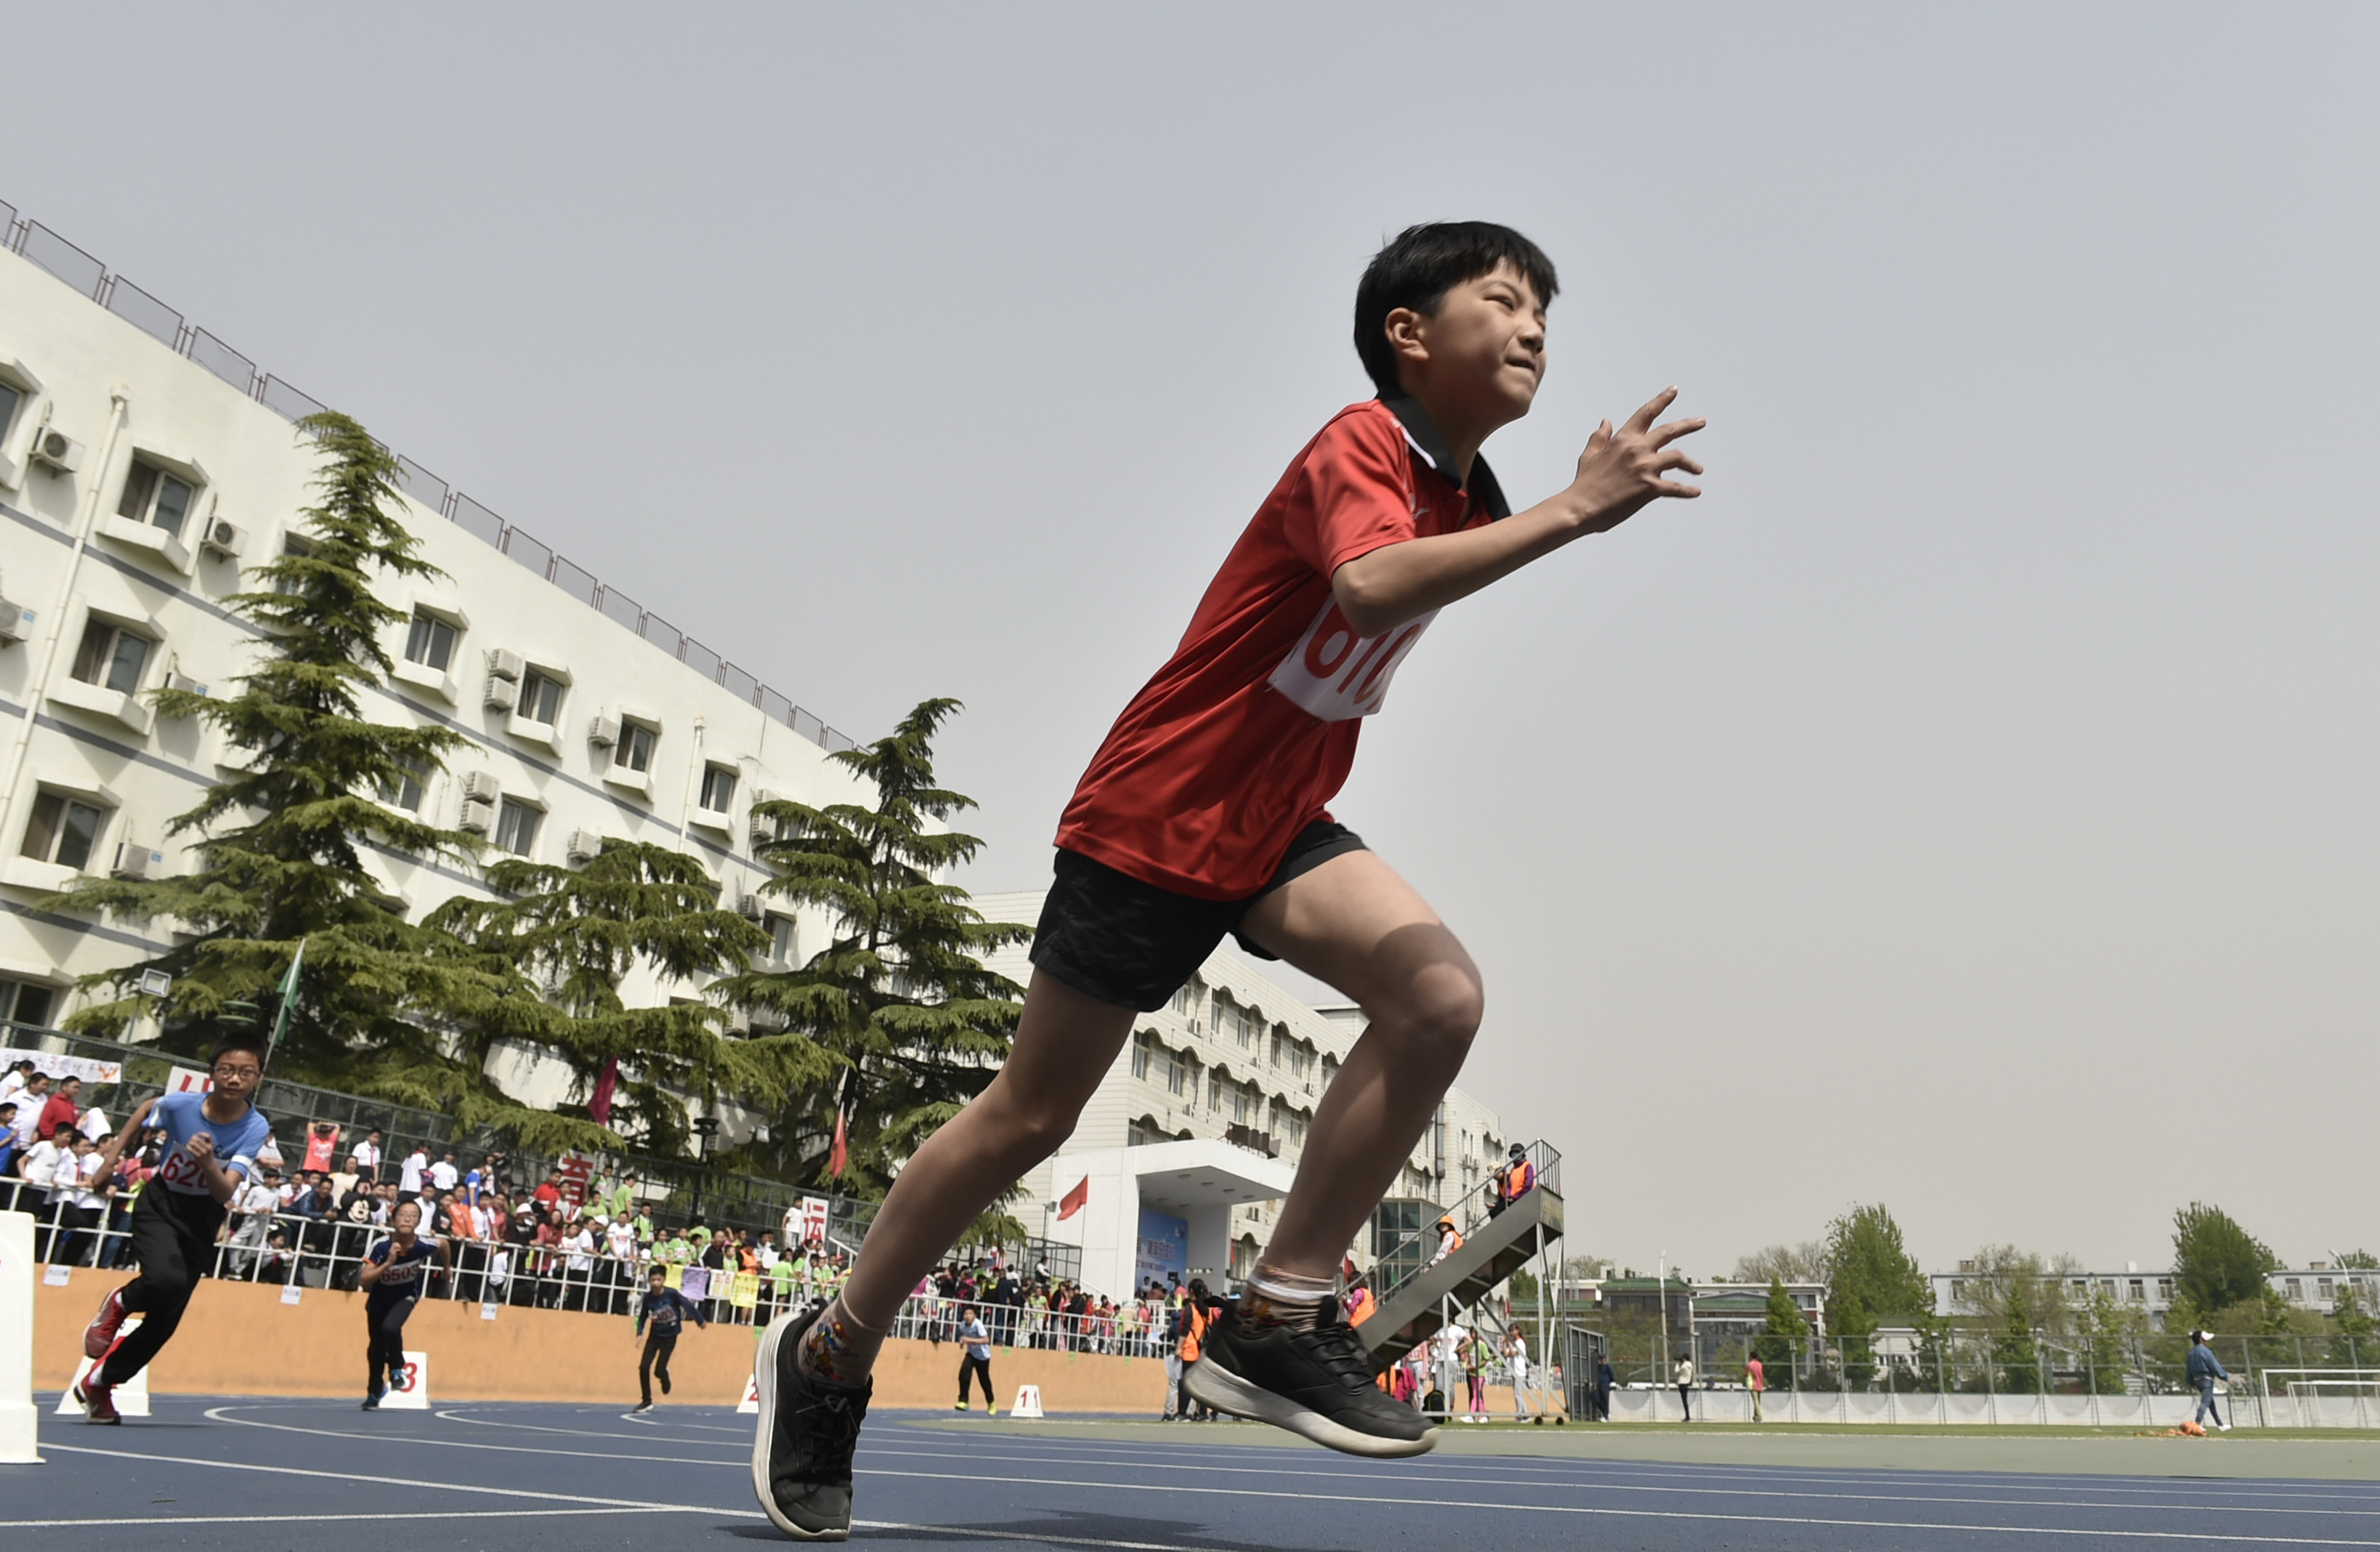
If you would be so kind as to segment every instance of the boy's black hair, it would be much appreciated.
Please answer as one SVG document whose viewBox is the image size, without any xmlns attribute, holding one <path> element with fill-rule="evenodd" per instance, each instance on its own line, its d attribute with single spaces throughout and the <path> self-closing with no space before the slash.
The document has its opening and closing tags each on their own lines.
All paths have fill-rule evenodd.
<svg viewBox="0 0 2380 1552">
<path fill-rule="evenodd" d="M 1384 333 L 1387 315 L 1402 307 L 1434 317 L 1450 289 L 1509 263 L 1530 283 L 1541 306 L 1549 306 L 1559 289 L 1553 262 L 1534 242 L 1509 227 L 1487 222 L 1424 223 L 1408 227 L 1373 257 L 1359 283 L 1354 311 L 1354 345 L 1366 371 L 1383 397 L 1401 394 L 1396 357 Z"/>
<path fill-rule="evenodd" d="M 225 1052 L 241 1051 L 256 1056 L 261 1068 L 265 1062 L 267 1051 L 267 1039 L 262 1034 L 250 1030 L 229 1029 L 220 1034 L 214 1042 L 209 1057 L 210 1063 L 219 1061 Z"/>
</svg>

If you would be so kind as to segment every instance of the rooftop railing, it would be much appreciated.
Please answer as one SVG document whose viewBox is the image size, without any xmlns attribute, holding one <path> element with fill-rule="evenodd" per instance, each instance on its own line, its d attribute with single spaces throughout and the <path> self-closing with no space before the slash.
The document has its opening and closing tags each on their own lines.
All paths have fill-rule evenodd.
<svg viewBox="0 0 2380 1552">
<path fill-rule="evenodd" d="M 722 658 L 481 504 L 400 455 L 398 484 L 406 494 L 672 657 L 829 752 L 851 749 L 855 741 L 759 682 L 754 674 Z M 254 362 L 154 297 L 108 270 L 103 262 L 40 223 L 19 218 L 16 207 L 0 200 L 0 248 L 15 253 L 267 407 L 293 421 L 328 407 L 279 378 L 260 372 Z"/>
</svg>

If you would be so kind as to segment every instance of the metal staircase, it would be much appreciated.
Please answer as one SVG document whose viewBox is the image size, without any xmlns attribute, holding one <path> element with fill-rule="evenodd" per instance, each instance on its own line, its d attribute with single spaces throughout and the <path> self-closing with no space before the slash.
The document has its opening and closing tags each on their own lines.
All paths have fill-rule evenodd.
<svg viewBox="0 0 2380 1552">
<path fill-rule="evenodd" d="M 1379 1267 L 1413 1267 L 1385 1287 L 1372 1287 L 1378 1307 L 1355 1330 L 1377 1364 L 1384 1368 L 1437 1332 L 1455 1315 L 1475 1306 L 1563 1232 L 1563 1208 L 1559 1182 L 1560 1154 L 1541 1140 L 1528 1149 L 1538 1177 L 1535 1187 L 1494 1215 L 1488 1211 L 1496 1199 L 1493 1182 L 1471 1194 L 1447 1211 L 1464 1239 L 1462 1246 L 1442 1261 L 1431 1262 L 1439 1237 L 1428 1226 L 1381 1258 Z"/>
</svg>

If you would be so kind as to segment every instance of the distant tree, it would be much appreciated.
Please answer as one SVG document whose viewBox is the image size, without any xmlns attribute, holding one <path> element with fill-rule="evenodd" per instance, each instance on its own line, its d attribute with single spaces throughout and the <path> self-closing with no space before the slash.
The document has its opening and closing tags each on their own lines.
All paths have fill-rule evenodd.
<svg viewBox="0 0 2380 1552">
<path fill-rule="evenodd" d="M 934 825 L 975 806 L 973 800 L 937 782 L 931 739 L 960 703 L 936 698 L 921 703 L 885 738 L 831 757 L 877 790 L 873 807 L 849 803 L 818 807 L 784 799 L 755 805 L 754 818 L 775 824 L 779 839 L 757 845 L 757 854 L 778 872 L 763 890 L 817 909 L 834 923 L 831 943 L 798 968 L 729 976 L 710 988 L 722 1001 L 781 1020 L 824 1056 L 833 1075 L 798 1089 L 772 1124 L 771 1141 L 748 1146 L 749 1162 L 788 1178 L 859 1195 L 877 1195 L 923 1139 L 986 1085 L 1004 1060 L 1021 1007 L 1022 988 L 982 964 L 991 951 L 1030 938 L 1029 927 L 986 921 L 945 874 L 979 853 L 980 839 Z M 848 1162 L 839 1177 L 832 1172 L 832 1140 L 841 1122 Z"/>
<path fill-rule="evenodd" d="M 698 857 L 653 843 L 607 837 L 598 855 L 577 867 L 506 859 L 487 869 L 492 901 L 458 895 L 431 915 L 431 925 L 534 977 L 557 1009 L 543 1043 L 575 1069 L 582 1101 L 590 1095 L 607 1063 L 616 1075 L 607 1125 L 664 1157 L 684 1154 L 690 1137 L 688 1105 L 709 1113 L 724 1098 L 766 1114 L 781 1106 L 799 1085 L 820 1083 L 835 1066 L 804 1034 L 758 1034 L 744 1039 L 723 1034 L 728 1012 L 714 1002 L 676 1000 L 631 1007 L 621 989 L 633 975 L 667 984 L 739 973 L 771 942 L 762 928 L 720 904 L 718 886 Z"/>
<path fill-rule="evenodd" d="M 2175 1213 L 2174 1260 L 2177 1302 L 2207 1315 L 2247 1301 L 2261 1300 L 2266 1289 L 2265 1274 L 2278 1266 L 2270 1250 L 2219 1207 L 2194 1202 Z"/>
<path fill-rule="evenodd" d="M 1779 1280 L 1790 1283 L 1823 1282 L 1826 1278 L 1826 1245 L 1817 1242 L 1805 1242 L 1792 1245 L 1776 1243 L 1737 1259 L 1732 1276 L 1733 1281 L 1754 1283 Z"/>
<path fill-rule="evenodd" d="M 2374 1336 L 2375 1328 L 2374 1318 L 2352 1286 L 2343 1286 L 2338 1292 L 2333 1315 L 2333 1324 L 2340 1335 L 2356 1339 L 2359 1342 L 2368 1340 Z"/>
<path fill-rule="evenodd" d="M 2093 1288 L 2083 1316 L 2082 1343 L 2094 1393 L 2110 1395 L 2127 1393 L 2129 1375 L 2142 1366 L 2139 1356 L 2142 1340 L 2150 1331 L 2145 1314 L 2140 1307 L 2119 1302 L 2103 1287 Z"/>
<path fill-rule="evenodd" d="M 396 461 L 348 416 L 324 412 L 299 420 L 297 432 L 321 454 L 316 503 L 303 509 L 289 549 L 243 574 L 262 586 L 228 597 L 227 607 L 259 630 L 261 661 L 221 696 L 168 687 L 152 695 L 162 714 L 205 721 L 222 734 L 231 773 L 166 827 L 171 836 L 195 836 L 193 870 L 156 879 L 89 879 L 51 904 L 175 925 L 175 944 L 162 952 L 86 978 L 85 987 L 111 986 L 116 996 L 78 1011 L 69 1027 L 115 1033 L 144 1009 L 131 988 L 152 968 L 174 977 L 162 1009 L 164 1049 L 196 1053 L 239 1004 L 267 1001 L 303 947 L 302 965 L 273 1066 L 276 1074 L 395 1099 L 419 1090 L 393 1074 L 438 1069 L 451 1112 L 469 1122 L 532 1124 L 546 1144 L 597 1136 L 583 1122 L 557 1128 L 509 1103 L 454 1046 L 458 1032 L 539 1040 L 549 1012 L 522 977 L 408 920 L 363 863 L 371 850 L 467 866 L 479 849 L 475 836 L 429 824 L 386 798 L 439 766 L 462 735 L 439 724 L 368 721 L 360 700 L 393 667 L 381 637 L 408 617 L 377 597 L 375 581 L 440 576 L 395 515 Z"/>
<path fill-rule="evenodd" d="M 2361 1248 L 2339 1255 L 2336 1265 L 2341 1269 L 2372 1270 L 2380 1268 L 2380 1255 Z"/>
<path fill-rule="evenodd" d="M 1789 1385 L 1812 1328 L 1807 1317 L 1787 1290 L 1781 1278 L 1771 1276 L 1767 1293 L 1764 1334 L 1755 1340 L 1755 1349 L 1769 1374 L 1768 1383 Z"/>
<path fill-rule="evenodd" d="M 2001 1372 L 2000 1388 L 2011 1393 L 2038 1391 L 2042 1387 L 2043 1376 L 2036 1340 L 2033 1305 L 2028 1285 L 2021 1281 L 2010 1284 L 2009 1296 L 1994 1344 L 1994 1357 Z"/>
<path fill-rule="evenodd" d="M 1886 1206 L 1879 1205 L 1855 1206 L 1828 1224 L 1826 1251 L 1830 1329 L 1837 1328 L 1832 1313 L 1849 1295 L 1874 1325 L 1888 1320 L 1900 1324 L 1932 1309 L 1931 1285 L 1905 1245 L 1901 1231 Z"/>
</svg>

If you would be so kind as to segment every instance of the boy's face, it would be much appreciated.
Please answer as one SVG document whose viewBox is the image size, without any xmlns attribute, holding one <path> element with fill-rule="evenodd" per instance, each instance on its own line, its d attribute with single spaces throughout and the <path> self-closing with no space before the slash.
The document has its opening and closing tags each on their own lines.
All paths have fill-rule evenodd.
<svg viewBox="0 0 2380 1552">
<path fill-rule="evenodd" d="M 1397 309 L 1388 322 L 1404 365 L 1407 383 L 1422 388 L 1435 408 L 1468 419 L 1500 425 L 1527 414 L 1547 367 L 1546 309 L 1526 279 L 1509 264 L 1451 288 L 1434 317 Z"/>
</svg>

